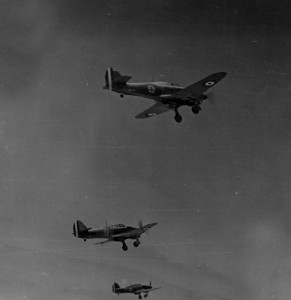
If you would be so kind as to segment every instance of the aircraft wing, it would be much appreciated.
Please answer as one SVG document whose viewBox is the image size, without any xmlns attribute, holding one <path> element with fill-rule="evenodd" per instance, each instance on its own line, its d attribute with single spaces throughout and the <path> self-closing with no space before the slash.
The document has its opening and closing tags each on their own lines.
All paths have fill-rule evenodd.
<svg viewBox="0 0 291 300">
<path fill-rule="evenodd" d="M 227 73 L 225 72 L 218 72 L 220 73 L 215 73 L 187 87 L 172 94 L 170 98 L 177 98 L 181 99 L 186 100 L 189 98 L 195 98 L 200 96 L 206 92 L 207 90 L 215 85 L 227 75 Z"/>
<path fill-rule="evenodd" d="M 161 103 L 157 102 L 155 104 L 146 110 L 136 116 L 134 118 L 141 119 L 152 117 L 166 112 L 170 110 L 172 110 L 171 109 Z"/>
<path fill-rule="evenodd" d="M 102 245 L 109 242 L 112 242 L 112 240 L 108 240 L 110 239 L 104 241 L 96 243 L 94 244 L 96 245 Z"/>
<path fill-rule="evenodd" d="M 161 288 L 162 287 L 159 287 L 150 289 L 139 290 L 138 293 L 147 293 Z"/>
<path fill-rule="evenodd" d="M 115 235 L 114 234 L 111 238 L 114 240 L 119 240 L 121 238 L 128 238 L 135 237 L 137 234 L 137 230 L 135 229 L 129 232 Z"/>
</svg>

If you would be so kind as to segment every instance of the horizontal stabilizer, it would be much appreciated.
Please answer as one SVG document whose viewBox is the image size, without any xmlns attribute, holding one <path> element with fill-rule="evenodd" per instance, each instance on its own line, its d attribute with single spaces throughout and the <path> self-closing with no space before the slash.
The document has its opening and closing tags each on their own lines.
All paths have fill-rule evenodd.
<svg viewBox="0 0 291 300">
<path fill-rule="evenodd" d="M 116 84 L 123 84 L 130 80 L 132 77 L 128 75 L 122 75 L 117 71 L 113 71 L 112 73 L 113 83 Z"/>
</svg>

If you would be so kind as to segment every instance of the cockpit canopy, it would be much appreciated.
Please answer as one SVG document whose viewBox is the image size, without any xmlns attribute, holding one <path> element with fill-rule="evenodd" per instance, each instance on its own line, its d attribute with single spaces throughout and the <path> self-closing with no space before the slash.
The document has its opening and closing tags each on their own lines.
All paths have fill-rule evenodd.
<svg viewBox="0 0 291 300">
<path fill-rule="evenodd" d="M 115 224 L 117 225 L 113 225 L 116 227 L 127 227 L 123 224 Z"/>
</svg>

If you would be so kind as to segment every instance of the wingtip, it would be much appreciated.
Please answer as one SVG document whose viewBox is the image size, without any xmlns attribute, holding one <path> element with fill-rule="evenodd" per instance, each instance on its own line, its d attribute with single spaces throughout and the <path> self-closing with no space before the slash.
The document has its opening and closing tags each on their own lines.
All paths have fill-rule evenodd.
<svg viewBox="0 0 291 300">
<path fill-rule="evenodd" d="M 227 72 L 222 72 L 218 73 L 223 79 L 227 74 Z"/>
<path fill-rule="evenodd" d="M 134 117 L 137 119 L 143 119 L 148 118 L 143 114 L 139 114 Z"/>
<path fill-rule="evenodd" d="M 227 74 L 227 72 L 218 72 L 216 73 L 215 73 L 212 75 L 214 79 L 216 79 L 218 81 L 222 80 Z"/>
<path fill-rule="evenodd" d="M 209 76 L 216 76 L 223 77 L 227 75 L 227 72 L 221 71 L 223 72 L 221 72 L 213 73 L 213 74 Z"/>
</svg>

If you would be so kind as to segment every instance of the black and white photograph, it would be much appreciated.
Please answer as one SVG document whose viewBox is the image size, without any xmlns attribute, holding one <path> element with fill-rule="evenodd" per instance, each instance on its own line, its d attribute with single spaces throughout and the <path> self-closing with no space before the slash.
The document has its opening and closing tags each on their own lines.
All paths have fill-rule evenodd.
<svg viewBox="0 0 291 300">
<path fill-rule="evenodd" d="M 146 298 L 154 300 L 288 300 L 291 296 L 291 2 L 271 0 L 195 0 L 0 0 L 0 300 L 136 300 Z"/>
</svg>

